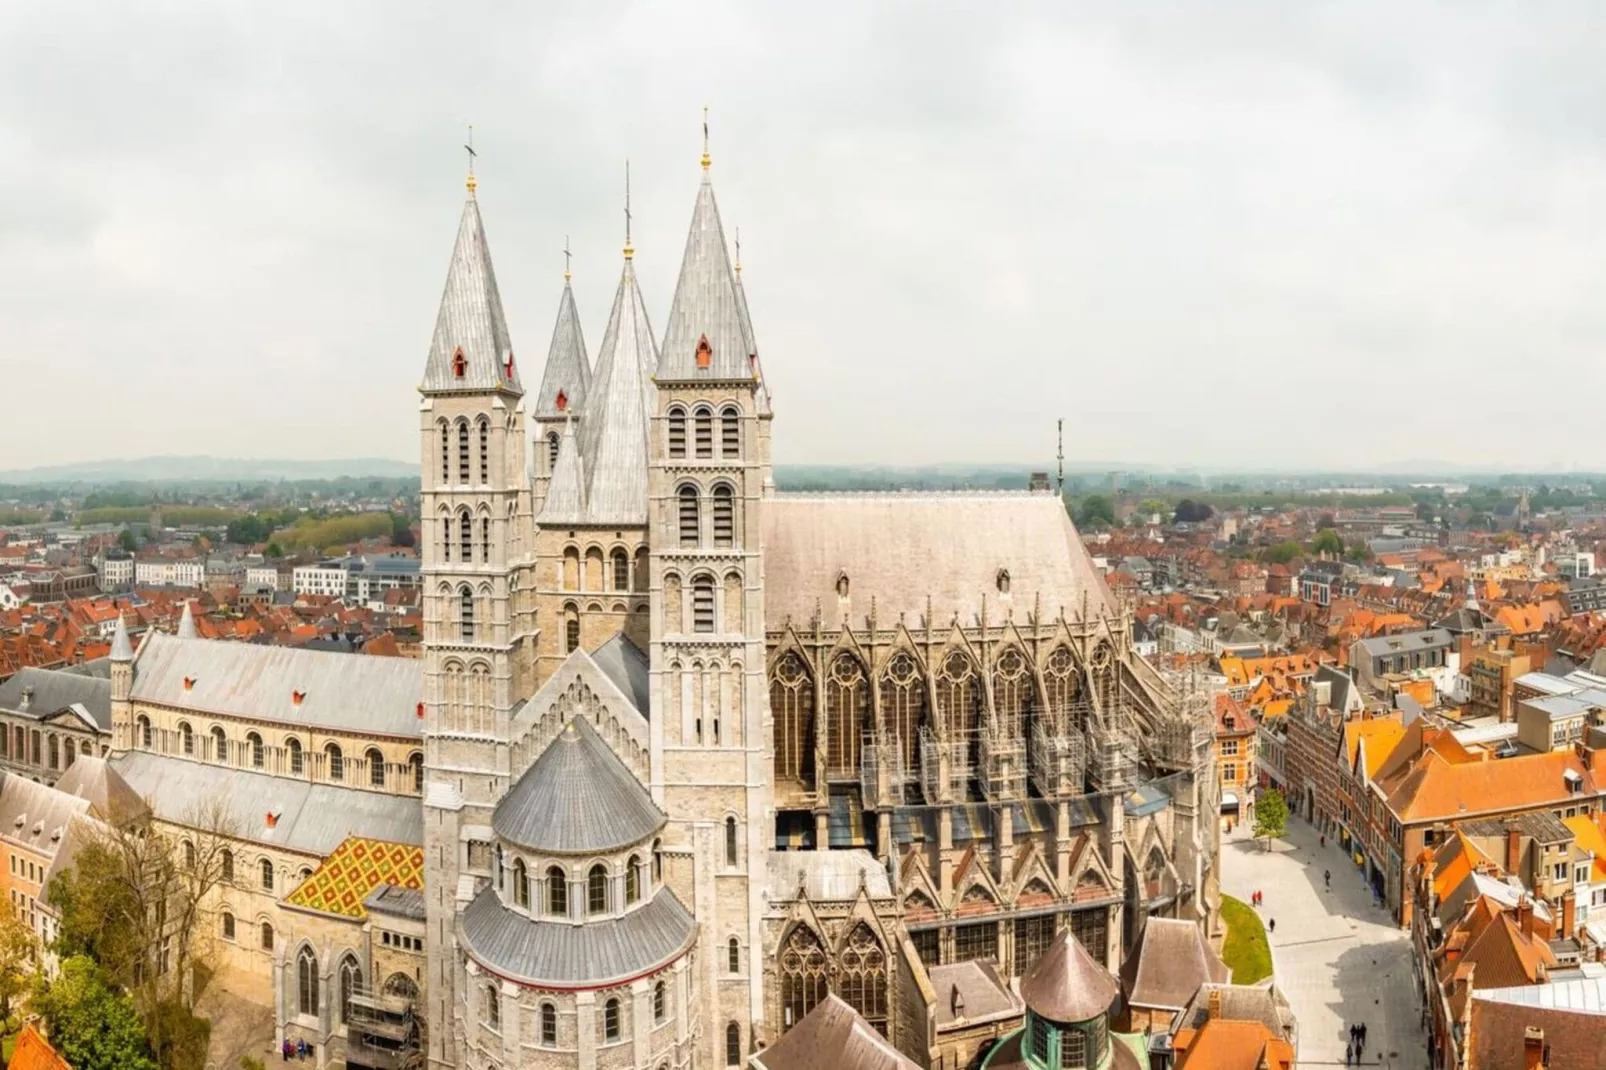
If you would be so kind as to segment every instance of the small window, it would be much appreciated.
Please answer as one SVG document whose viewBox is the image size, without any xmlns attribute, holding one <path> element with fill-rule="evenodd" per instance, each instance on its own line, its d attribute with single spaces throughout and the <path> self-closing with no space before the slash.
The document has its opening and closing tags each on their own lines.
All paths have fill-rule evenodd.
<svg viewBox="0 0 1606 1070">
<path fill-rule="evenodd" d="M 337 744 L 331 743 L 326 746 L 325 751 L 328 769 L 328 776 L 331 781 L 344 781 L 343 754 L 341 749 Z"/>
<path fill-rule="evenodd" d="M 259 769 L 265 766 L 265 750 L 262 738 L 257 732 L 250 732 L 245 739 L 249 750 L 251 766 Z"/>
<path fill-rule="evenodd" d="M 501 1030 L 501 1012 L 499 992 L 494 984 L 487 984 L 484 989 L 485 1016 L 487 1024 L 492 1030 Z"/>
<path fill-rule="evenodd" d="M 700 507 L 698 490 L 695 486 L 687 484 L 681 487 L 678 492 L 679 514 L 679 527 L 680 543 L 682 547 L 697 547 L 700 542 L 700 528 L 699 517 Z"/>
<path fill-rule="evenodd" d="M 721 432 L 721 454 L 723 459 L 734 459 L 740 457 L 740 410 L 733 406 L 729 406 L 721 410 L 720 416 Z"/>
<path fill-rule="evenodd" d="M 274 869 L 271 860 L 267 859 L 263 859 L 260 863 L 260 880 L 262 889 L 266 891 L 272 891 L 274 888 Z"/>
<path fill-rule="evenodd" d="M 710 576 L 702 575 L 693 579 L 692 600 L 694 632 L 701 633 L 713 633 L 715 629 L 715 601 L 713 581 Z"/>
<path fill-rule="evenodd" d="M 467 423 L 458 423 L 458 484 L 468 485 L 471 481 L 470 464 L 469 429 Z"/>
<path fill-rule="evenodd" d="M 554 866 L 547 870 L 547 914 L 556 917 L 564 917 L 568 915 L 567 878 L 562 868 Z"/>
<path fill-rule="evenodd" d="M 274 947 L 274 930 L 270 922 L 263 921 L 260 927 L 260 945 L 262 950 L 268 951 L 272 951 Z"/>
<path fill-rule="evenodd" d="M 676 408 L 669 411 L 668 418 L 668 454 L 671 459 L 683 459 L 686 455 L 686 415 L 684 409 Z"/>
<path fill-rule="evenodd" d="M 450 483 L 450 435 L 449 428 L 443 423 L 440 427 L 440 453 L 441 469 L 440 482 L 444 485 Z"/>
<path fill-rule="evenodd" d="M 609 999 L 605 1005 L 604 1012 L 604 1039 L 608 1042 L 615 1042 L 619 1040 L 621 1031 L 620 1012 L 620 1005 L 618 999 Z"/>
<path fill-rule="evenodd" d="M 529 887 L 527 869 L 522 859 L 516 859 L 513 864 L 513 886 L 514 900 L 516 905 L 523 908 L 529 908 Z"/>
<path fill-rule="evenodd" d="M 460 640 L 468 644 L 474 642 L 475 636 L 474 607 L 474 599 L 472 590 L 466 585 L 461 588 L 459 613 L 460 617 Z"/>
<path fill-rule="evenodd" d="M 455 350 L 452 363 L 454 377 L 463 378 L 466 374 L 466 359 L 461 347 L 459 347 Z"/>
<path fill-rule="evenodd" d="M 366 753 L 365 757 L 369 767 L 370 785 L 377 788 L 383 788 L 386 783 L 386 764 L 382 752 L 375 748 L 371 748 Z"/>
<path fill-rule="evenodd" d="M 230 912 L 224 911 L 221 916 L 221 931 L 223 939 L 232 942 L 236 940 L 236 919 Z"/>
<path fill-rule="evenodd" d="M 557 1015 L 555 1006 L 550 1003 L 542 1003 L 540 1010 L 540 1045 L 547 1047 L 555 1047 L 557 1043 Z"/>
<path fill-rule="evenodd" d="M 740 947 L 738 939 L 733 936 L 728 940 L 727 949 L 727 972 L 733 975 L 740 973 Z"/>
<path fill-rule="evenodd" d="M 137 723 L 141 747 L 150 750 L 153 746 L 153 725 L 148 717 L 142 715 L 137 718 Z M 49 740 L 53 749 L 56 745 L 56 739 L 53 735 Z M 55 768 L 56 760 L 52 757 L 51 766 Z"/>
<path fill-rule="evenodd" d="M 577 615 L 570 615 L 565 622 L 565 653 L 571 653 L 579 648 L 581 639 L 580 622 Z"/>
<path fill-rule="evenodd" d="M 699 340 L 695 353 L 696 368 L 707 369 L 711 366 L 712 356 L 712 349 L 707 336 L 703 335 Z"/>
<path fill-rule="evenodd" d="M 625 885 L 625 901 L 627 905 L 634 905 L 640 898 L 640 859 L 635 856 L 631 856 L 627 863 Z"/>
<path fill-rule="evenodd" d="M 292 737 L 287 739 L 285 745 L 289 758 L 289 768 L 292 775 L 301 775 L 304 771 L 304 754 L 302 746 L 298 739 Z"/>
<path fill-rule="evenodd" d="M 725 822 L 725 857 L 726 865 L 733 868 L 738 865 L 738 825 L 735 816 L 729 816 Z"/>
<path fill-rule="evenodd" d="M 484 484 L 490 484 L 490 435 L 488 422 L 481 420 L 478 425 L 479 433 L 479 450 L 480 482 Z"/>
<path fill-rule="evenodd" d="M 470 514 L 465 510 L 459 514 L 459 546 L 460 560 L 464 563 L 471 563 L 473 559 L 473 526 Z"/>
<path fill-rule="evenodd" d="M 221 852 L 221 880 L 226 883 L 233 883 L 235 878 L 234 867 L 234 857 L 231 850 L 225 849 Z"/>
<path fill-rule="evenodd" d="M 193 756 L 195 747 L 195 738 L 193 729 L 188 722 L 180 722 L 178 727 L 181 741 L 181 753 L 187 756 Z"/>
<path fill-rule="evenodd" d="M 213 745 L 213 760 L 225 764 L 228 760 L 228 744 L 226 732 L 221 726 L 214 726 L 210 732 Z"/>
<path fill-rule="evenodd" d="M 739 1024 L 730 1021 L 726 1030 L 726 1066 L 737 1067 L 741 1065 L 741 1037 Z"/>
<path fill-rule="evenodd" d="M 666 984 L 660 980 L 655 986 L 653 992 L 653 1015 L 655 1023 L 661 1023 L 665 1020 L 667 1008 Z"/>
<path fill-rule="evenodd" d="M 555 432 L 547 434 L 547 447 L 549 463 L 549 472 L 554 471 L 559 458 L 560 446 L 560 436 Z"/>
<path fill-rule="evenodd" d="M 424 767 L 422 755 L 414 754 L 409 758 L 409 765 L 412 772 L 413 791 L 422 795 L 424 787 Z"/>
<path fill-rule="evenodd" d="M 624 592 L 630 589 L 629 555 L 621 548 L 616 548 L 611 554 L 613 591 Z"/>
<path fill-rule="evenodd" d="M 592 867 L 588 874 L 587 889 L 587 899 L 588 913 L 594 915 L 606 913 L 610 908 L 607 870 L 600 864 Z"/>
<path fill-rule="evenodd" d="M 700 459 L 710 459 L 713 455 L 713 431 L 712 427 L 713 419 L 712 412 L 706 408 L 699 408 L 694 415 L 694 432 L 696 457 Z"/>
</svg>

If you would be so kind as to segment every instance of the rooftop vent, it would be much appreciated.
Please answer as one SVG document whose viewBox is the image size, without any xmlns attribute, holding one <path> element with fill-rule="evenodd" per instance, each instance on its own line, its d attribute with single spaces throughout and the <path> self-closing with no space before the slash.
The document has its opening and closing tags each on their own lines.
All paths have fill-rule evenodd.
<svg viewBox="0 0 1606 1070">
<path fill-rule="evenodd" d="M 296 706 L 300 706 L 305 698 L 305 692 L 297 690 L 292 690 L 292 704 Z"/>
</svg>

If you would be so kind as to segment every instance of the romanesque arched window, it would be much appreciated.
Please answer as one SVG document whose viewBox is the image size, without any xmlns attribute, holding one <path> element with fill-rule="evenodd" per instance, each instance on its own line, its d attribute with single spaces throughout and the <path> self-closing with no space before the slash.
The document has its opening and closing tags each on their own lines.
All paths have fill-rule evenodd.
<svg viewBox="0 0 1606 1070">
<path fill-rule="evenodd" d="M 1019 649 L 1009 646 L 998 657 L 993 668 L 992 678 L 995 715 L 998 727 L 1008 736 L 1014 738 L 1023 737 L 1035 708 L 1033 682 L 1030 668 L 1025 657 Z"/>
<path fill-rule="evenodd" d="M 555 1006 L 551 1003 L 542 1003 L 540 1010 L 540 1044 L 545 1047 L 555 1047 L 557 1043 L 557 1014 Z"/>
<path fill-rule="evenodd" d="M 289 770 L 292 775 L 301 775 L 304 770 L 304 756 L 302 744 L 297 738 L 291 737 L 285 740 L 285 748 L 289 758 Z"/>
<path fill-rule="evenodd" d="M 458 432 L 458 483 L 466 485 L 471 483 L 470 462 L 470 434 L 468 425 L 466 421 L 460 421 L 457 426 Z"/>
<path fill-rule="evenodd" d="M 918 771 L 918 733 L 927 721 L 927 699 L 926 682 L 915 657 L 907 651 L 898 651 L 888 662 L 881 681 L 881 692 L 886 724 L 897 737 L 904 777 L 913 777 Z"/>
<path fill-rule="evenodd" d="M 1072 712 L 1079 689 L 1078 675 L 1074 658 L 1067 646 L 1059 645 L 1052 650 L 1043 665 L 1043 674 L 1046 693 L 1046 708 L 1059 730 L 1079 729 L 1085 726 L 1077 724 Z"/>
<path fill-rule="evenodd" d="M 560 867 L 552 866 L 547 871 L 546 880 L 547 888 L 546 899 L 547 915 L 555 917 L 566 917 L 568 913 L 568 891 L 566 874 Z"/>
<path fill-rule="evenodd" d="M 136 723 L 138 734 L 138 745 L 145 749 L 151 749 L 153 745 L 153 728 L 151 720 L 143 715 L 136 717 Z M 56 737 L 50 736 L 50 742 L 53 747 L 57 746 Z M 57 763 L 57 759 L 53 756 L 50 763 L 53 768 Z"/>
<path fill-rule="evenodd" d="M 713 539 L 715 547 L 730 547 L 734 545 L 734 493 L 730 484 L 720 483 L 713 488 L 712 514 Z"/>
<path fill-rule="evenodd" d="M 348 1025 L 351 1020 L 352 1000 L 354 995 L 363 995 L 363 973 L 356 959 L 349 954 L 342 959 L 339 973 L 340 989 L 340 1022 Z"/>
<path fill-rule="evenodd" d="M 677 493 L 678 503 L 679 536 L 681 547 L 697 547 L 700 543 L 700 503 L 698 488 L 692 484 L 681 485 Z"/>
<path fill-rule="evenodd" d="M 423 758 L 421 754 L 415 753 L 409 757 L 409 764 L 412 774 L 413 791 L 422 794 L 424 785 L 424 769 Z"/>
<path fill-rule="evenodd" d="M 692 610 L 693 632 L 698 633 L 713 633 L 716 629 L 714 580 L 706 574 L 700 574 L 692 579 Z"/>
<path fill-rule="evenodd" d="M 332 781 L 342 781 L 344 777 L 344 767 L 343 752 L 337 744 L 331 742 L 325 746 L 325 751 L 328 779 Z"/>
<path fill-rule="evenodd" d="M 727 868 L 736 868 L 739 864 L 739 847 L 738 824 L 735 816 L 728 816 L 725 821 L 725 864 Z"/>
<path fill-rule="evenodd" d="M 630 559 L 628 553 L 622 548 L 616 548 L 611 552 L 612 591 L 623 592 L 630 590 Z"/>
<path fill-rule="evenodd" d="M 246 741 L 251 767 L 260 769 L 265 766 L 265 749 L 262 737 L 257 732 L 253 731 L 247 734 Z"/>
<path fill-rule="evenodd" d="M 670 409 L 668 413 L 668 456 L 673 459 L 680 459 L 686 457 L 686 413 L 684 409 L 677 406 Z"/>
<path fill-rule="evenodd" d="M 633 855 L 628 860 L 625 872 L 625 905 L 632 905 L 639 901 L 641 892 L 641 863 L 639 857 Z"/>
<path fill-rule="evenodd" d="M 888 987 L 886 957 L 881 945 L 867 924 L 861 921 L 852 930 L 839 956 L 839 985 L 841 997 L 863 1016 L 868 1022 L 884 1035 L 887 1031 L 888 1009 Z"/>
<path fill-rule="evenodd" d="M 974 664 L 968 656 L 955 649 L 945 656 L 938 670 L 935 683 L 936 707 L 938 725 L 949 743 L 961 743 L 973 739 L 980 702 L 980 689 Z"/>
<path fill-rule="evenodd" d="M 311 948 L 303 946 L 297 956 L 297 1010 L 300 1015 L 317 1015 L 319 1008 L 319 980 L 317 962 Z M 272 938 L 265 935 L 270 931 L 264 922 L 264 945 L 270 945 Z"/>
<path fill-rule="evenodd" d="M 221 851 L 220 862 L 220 878 L 222 882 L 232 884 L 235 878 L 234 867 L 234 857 L 232 851 L 226 848 Z"/>
<path fill-rule="evenodd" d="M 740 945 L 737 937 L 731 936 L 727 944 L 727 973 L 734 975 L 740 973 Z"/>
<path fill-rule="evenodd" d="M 275 874 L 272 861 L 264 857 L 259 864 L 259 872 L 262 891 L 273 891 L 275 883 Z"/>
<path fill-rule="evenodd" d="M 225 730 L 220 726 L 214 726 L 210 731 L 210 737 L 212 741 L 213 760 L 219 762 L 226 762 L 228 758 L 227 736 Z"/>
<path fill-rule="evenodd" d="M 792 930 L 781 947 L 778 959 L 783 1031 L 795 1025 L 827 995 L 827 960 L 824 948 L 818 936 L 800 924 Z"/>
<path fill-rule="evenodd" d="M 179 722 L 178 729 L 181 745 L 181 753 L 187 756 L 193 756 L 195 748 L 195 738 L 192 726 L 187 722 Z"/>
<path fill-rule="evenodd" d="M 661 1023 L 665 1020 L 667 1013 L 667 986 L 662 980 L 654 984 L 652 1004 L 653 1017 L 654 1023 Z"/>
<path fill-rule="evenodd" d="M 594 915 L 607 913 L 610 908 L 609 881 L 606 868 L 598 863 L 589 870 L 587 882 L 587 905 L 588 913 Z"/>
<path fill-rule="evenodd" d="M 493 1030 L 499 1031 L 501 1027 L 501 1007 L 500 994 L 496 984 L 492 982 L 485 985 L 483 989 L 483 999 L 486 1025 Z"/>
<path fill-rule="evenodd" d="M 832 659 L 825 683 L 827 775 L 831 777 L 858 777 L 863 734 L 871 728 L 869 682 L 863 664 L 857 656 L 843 650 Z"/>
<path fill-rule="evenodd" d="M 565 606 L 564 612 L 565 644 L 565 653 L 571 653 L 580 647 L 581 633 L 578 607 L 570 604 Z"/>
<path fill-rule="evenodd" d="M 364 756 L 369 768 L 370 786 L 378 788 L 384 788 L 386 781 L 386 763 L 383 753 L 376 748 L 370 748 Z"/>
<path fill-rule="evenodd" d="M 514 902 L 518 907 L 529 908 L 529 885 L 527 867 L 522 859 L 515 859 L 512 867 Z"/>
<path fill-rule="evenodd" d="M 725 1043 L 725 1066 L 730 1067 L 738 1067 L 742 1065 L 741 1052 L 741 1033 L 739 1024 L 733 1021 L 727 1024 Z"/>
<path fill-rule="evenodd" d="M 788 651 L 777 660 L 772 678 L 770 699 L 774 724 L 776 778 L 798 782 L 812 789 L 815 779 L 815 709 L 813 681 L 801 656 L 796 651 Z"/>
<path fill-rule="evenodd" d="M 490 433 L 488 421 L 483 418 L 478 421 L 479 454 L 479 472 L 481 484 L 488 484 L 490 480 Z"/>
<path fill-rule="evenodd" d="M 708 459 L 713 457 L 713 417 L 712 410 L 706 406 L 699 406 L 693 414 L 695 449 L 695 456 L 700 459 Z"/>
<path fill-rule="evenodd" d="M 740 455 L 740 410 L 735 406 L 726 406 L 720 412 L 721 440 L 721 456 L 725 459 L 737 459 Z"/>
<path fill-rule="evenodd" d="M 472 590 L 469 586 L 465 585 L 460 588 L 459 595 L 459 629 L 461 642 L 473 642 L 475 638 L 475 613 L 474 598 Z"/>
<path fill-rule="evenodd" d="M 621 1009 L 619 999 L 611 998 L 605 1003 L 603 1017 L 603 1036 L 605 1042 L 617 1042 L 621 1037 Z"/>
<path fill-rule="evenodd" d="M 222 938 L 231 942 L 235 941 L 236 937 L 236 920 L 233 914 L 225 910 L 221 916 L 221 930 Z"/>
</svg>

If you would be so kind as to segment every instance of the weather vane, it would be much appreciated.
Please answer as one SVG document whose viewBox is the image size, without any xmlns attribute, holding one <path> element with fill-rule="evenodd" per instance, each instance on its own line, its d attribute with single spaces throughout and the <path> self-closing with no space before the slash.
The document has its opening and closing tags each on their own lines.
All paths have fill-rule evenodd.
<svg viewBox="0 0 1606 1070">
<path fill-rule="evenodd" d="M 469 190 L 473 191 L 478 184 L 474 173 L 474 164 L 477 153 L 473 146 L 473 127 L 471 122 L 468 126 L 468 133 L 467 140 L 463 146 L 468 156 L 468 166 L 467 185 Z"/>
<path fill-rule="evenodd" d="M 705 105 L 703 109 L 703 146 L 702 165 L 705 169 L 709 167 L 711 163 L 711 158 L 709 148 L 709 140 L 708 107 Z"/>
<path fill-rule="evenodd" d="M 569 238 L 566 234 L 565 241 L 565 246 L 563 252 L 565 259 L 565 270 L 564 275 L 565 281 L 571 280 L 571 255 Z"/>
</svg>

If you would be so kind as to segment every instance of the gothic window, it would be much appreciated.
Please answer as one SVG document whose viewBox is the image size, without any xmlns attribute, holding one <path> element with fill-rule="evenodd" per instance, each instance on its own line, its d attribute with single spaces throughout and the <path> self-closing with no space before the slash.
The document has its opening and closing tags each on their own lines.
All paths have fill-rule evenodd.
<svg viewBox="0 0 1606 1070">
<path fill-rule="evenodd" d="M 304 759 L 302 745 L 298 739 L 291 737 L 286 740 L 285 747 L 289 757 L 289 770 L 292 775 L 301 775 L 304 770 Z"/>
<path fill-rule="evenodd" d="M 825 688 L 827 751 L 827 770 L 829 777 L 858 776 L 862 733 L 870 727 L 870 706 L 868 678 L 862 662 L 852 654 L 842 651 L 831 661 Z"/>
<path fill-rule="evenodd" d="M 827 960 L 821 940 L 810 930 L 800 925 L 793 929 L 782 946 L 778 958 L 781 992 L 782 1025 L 785 1030 L 795 1025 L 827 995 Z"/>
<path fill-rule="evenodd" d="M 555 866 L 548 868 L 546 881 L 547 887 L 547 915 L 555 917 L 566 917 L 568 913 L 568 892 L 566 875 L 561 868 Z"/>
<path fill-rule="evenodd" d="M 587 882 L 587 903 L 588 913 L 594 915 L 607 913 L 610 908 L 607 870 L 600 864 L 596 864 L 589 870 Z"/>
<path fill-rule="evenodd" d="M 450 434 L 448 426 L 443 422 L 440 426 L 440 448 L 441 482 L 444 486 L 450 483 Z"/>
<path fill-rule="evenodd" d="M 557 1043 L 557 1015 L 555 1006 L 550 1003 L 542 1003 L 540 1010 L 540 1045 L 547 1047 L 555 1047 Z"/>
<path fill-rule="evenodd" d="M 1078 694 L 1078 679 L 1074 659 L 1068 647 L 1056 646 L 1050 653 L 1044 664 L 1044 681 L 1048 711 L 1060 728 L 1081 728 L 1072 721 L 1072 706 Z"/>
<path fill-rule="evenodd" d="M 424 783 L 424 768 L 422 755 L 414 753 L 409 760 L 409 764 L 412 774 L 413 791 L 422 794 Z"/>
<path fill-rule="evenodd" d="M 221 880 L 225 883 L 233 883 L 234 879 L 234 857 L 232 851 L 224 849 L 221 854 Z"/>
<path fill-rule="evenodd" d="M 384 995 L 398 998 L 409 1004 L 416 1004 L 418 993 L 417 985 L 413 980 L 403 973 L 395 973 L 386 979 L 382 990 Z"/>
<path fill-rule="evenodd" d="M 1096 958 L 1102 960 L 1106 953 L 1108 934 L 1108 911 L 1106 907 L 1074 911 L 1069 915 L 1070 927 L 1073 937 Z"/>
<path fill-rule="evenodd" d="M 725 1066 L 730 1067 L 739 1067 L 741 1063 L 741 1035 L 739 1025 L 735 1022 L 730 1022 L 726 1027 L 725 1048 Z"/>
<path fill-rule="evenodd" d="M 964 654 L 956 650 L 946 655 L 938 671 L 936 683 L 937 722 L 950 743 L 961 743 L 972 739 L 976 725 L 976 718 L 981 695 L 973 661 Z"/>
<path fill-rule="evenodd" d="M 1032 917 L 1018 918 L 1014 924 L 1014 937 L 1015 973 L 1025 973 L 1047 949 L 1053 939 L 1055 930 L 1055 917 L 1052 913 Z"/>
<path fill-rule="evenodd" d="M 732 488 L 727 484 L 718 484 L 713 491 L 712 515 L 714 546 L 719 547 L 730 547 L 734 545 L 734 496 Z"/>
<path fill-rule="evenodd" d="M 467 510 L 463 510 L 459 516 L 459 560 L 464 563 L 471 563 L 473 559 L 473 533 L 471 516 Z"/>
<path fill-rule="evenodd" d="M 954 930 L 954 961 L 959 962 L 986 959 L 997 961 L 997 924 L 994 920 L 957 926 Z"/>
<path fill-rule="evenodd" d="M 688 484 L 680 487 L 678 491 L 679 517 L 679 533 L 681 547 L 697 547 L 700 541 L 700 529 L 699 518 L 700 506 L 698 490 L 695 486 Z"/>
<path fill-rule="evenodd" d="M 661 1023 L 665 1020 L 667 1009 L 667 990 L 664 982 L 660 981 L 654 985 L 652 1007 L 654 1023 Z"/>
<path fill-rule="evenodd" d="M 145 749 L 151 749 L 153 745 L 153 728 L 150 719 L 141 714 L 136 720 L 139 740 L 139 746 Z M 58 759 L 55 753 L 57 741 L 55 736 L 51 736 L 49 741 L 52 749 L 50 764 L 52 768 L 56 767 Z"/>
<path fill-rule="evenodd" d="M 265 750 L 262 737 L 254 731 L 247 734 L 246 740 L 251 766 L 259 769 L 265 766 Z"/>
<path fill-rule="evenodd" d="M 998 726 L 1010 737 L 1017 738 L 1022 737 L 1034 711 L 1034 692 L 1031 672 L 1023 652 L 1010 646 L 998 657 L 993 670 L 993 697 Z"/>
<path fill-rule="evenodd" d="M 734 406 L 727 406 L 720 412 L 721 430 L 721 456 L 726 459 L 734 459 L 740 457 L 740 410 Z"/>
<path fill-rule="evenodd" d="M 904 776 L 912 776 L 918 769 L 918 740 L 920 728 L 926 723 L 927 703 L 926 684 L 915 657 L 907 651 L 898 651 L 889 661 L 882 677 L 882 697 L 887 723 L 897 737 Z"/>
<path fill-rule="evenodd" d="M 611 998 L 605 1003 L 603 1019 L 603 1030 L 605 1042 L 617 1042 L 621 1035 L 621 1013 L 619 999 Z"/>
<path fill-rule="evenodd" d="M 342 961 L 340 968 L 340 1021 L 347 1025 L 351 1020 L 351 1005 L 353 996 L 363 994 L 363 975 L 360 967 L 354 957 L 347 955 Z"/>
<path fill-rule="evenodd" d="M 789 651 L 777 661 L 771 685 L 771 704 L 774 721 L 776 776 L 812 787 L 814 783 L 815 719 L 814 686 L 802 657 L 796 651 Z"/>
<path fill-rule="evenodd" d="M 713 633 L 715 629 L 715 599 L 713 579 L 706 575 L 699 575 L 692 580 L 693 631 L 697 633 Z"/>
<path fill-rule="evenodd" d="M 224 911 L 221 917 L 221 930 L 223 939 L 233 942 L 236 938 L 236 919 L 231 913 Z"/>
<path fill-rule="evenodd" d="M 611 555 L 612 579 L 612 590 L 618 592 L 628 591 L 630 587 L 630 563 L 629 556 L 623 548 L 616 548 Z"/>
<path fill-rule="evenodd" d="M 673 459 L 683 459 L 686 455 L 686 414 L 684 409 L 676 407 L 671 409 L 668 414 L 668 456 Z"/>
<path fill-rule="evenodd" d="M 481 528 L 481 561 L 488 564 L 491 560 L 491 521 L 489 517 L 482 517 L 480 524 Z"/>
<path fill-rule="evenodd" d="M 268 859 L 262 859 L 259 864 L 260 881 L 263 891 L 272 891 L 274 887 L 274 871 L 272 861 Z"/>
<path fill-rule="evenodd" d="M 328 772 L 328 778 L 332 781 L 343 781 L 344 775 L 343 754 L 341 749 L 336 743 L 328 743 L 325 748 L 325 753 Z"/>
<path fill-rule="evenodd" d="M 377 749 L 371 748 L 365 753 L 365 759 L 369 767 L 370 786 L 380 788 L 385 787 L 386 777 L 385 760 L 382 752 Z"/>
<path fill-rule="evenodd" d="M 725 863 L 728 868 L 736 868 L 739 863 L 738 822 L 734 816 L 726 817 L 725 826 Z"/>
<path fill-rule="evenodd" d="M 578 608 L 571 604 L 565 607 L 564 613 L 565 617 L 565 653 L 571 653 L 579 647 L 581 638 Z"/>
<path fill-rule="evenodd" d="M 1108 643 L 1100 642 L 1094 649 L 1090 658 L 1090 666 L 1094 697 L 1101 709 L 1110 710 L 1115 696 L 1117 676 L 1113 650 Z"/>
<path fill-rule="evenodd" d="M 1010 575 L 1007 569 L 1001 569 L 997 571 L 996 582 L 997 589 L 1001 595 L 1008 595 L 1010 592 Z"/>
<path fill-rule="evenodd" d="M 727 972 L 734 975 L 740 973 L 740 945 L 738 939 L 734 936 L 728 939 L 727 950 Z"/>
<path fill-rule="evenodd" d="M 470 464 L 470 434 L 467 422 L 459 422 L 457 427 L 458 433 L 458 484 L 468 485 L 471 481 Z"/>
<path fill-rule="evenodd" d="M 316 959 L 311 949 L 304 946 L 297 955 L 298 1001 L 297 1008 L 300 1015 L 317 1015 L 319 1007 L 318 976 Z M 264 944 L 268 945 L 270 928 L 264 922 Z"/>
<path fill-rule="evenodd" d="M 475 637 L 474 600 L 472 589 L 465 585 L 459 591 L 459 615 L 460 637 L 463 642 L 473 642 Z"/>
<path fill-rule="evenodd" d="M 478 422 L 479 440 L 479 472 L 481 484 L 490 484 L 490 434 L 489 425 L 486 420 L 482 419 Z"/>
<path fill-rule="evenodd" d="M 699 459 L 709 459 L 713 457 L 713 413 L 708 407 L 700 407 L 695 410 L 693 418 L 694 426 L 695 456 Z"/>
<path fill-rule="evenodd" d="M 625 874 L 625 905 L 632 905 L 639 901 L 641 889 L 641 863 L 639 857 L 631 856 L 627 863 Z"/>
<path fill-rule="evenodd" d="M 227 746 L 227 738 L 225 730 L 220 726 L 214 726 L 210 731 L 210 736 L 212 741 L 213 759 L 219 762 L 224 762 L 228 761 Z"/>
<path fill-rule="evenodd" d="M 881 1033 L 886 1034 L 888 1011 L 888 987 L 886 958 L 880 944 L 868 926 L 862 920 L 854 927 L 839 957 L 839 984 L 841 996 Z"/>
</svg>

